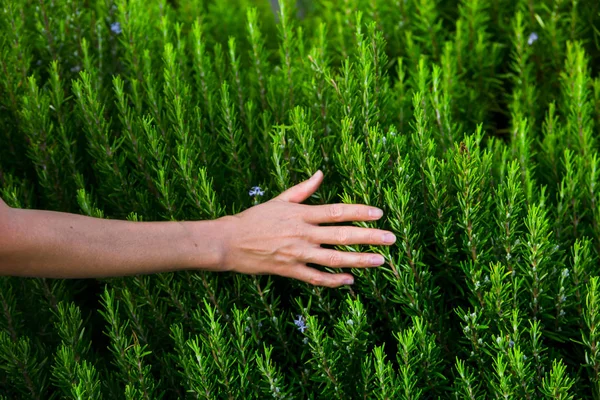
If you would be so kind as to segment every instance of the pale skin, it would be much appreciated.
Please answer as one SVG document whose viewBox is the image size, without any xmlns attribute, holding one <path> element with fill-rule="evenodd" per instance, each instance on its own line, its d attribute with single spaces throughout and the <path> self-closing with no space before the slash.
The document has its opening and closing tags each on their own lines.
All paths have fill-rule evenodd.
<svg viewBox="0 0 600 400">
<path fill-rule="evenodd" d="M 318 188 L 324 179 L 320 170 L 312 178 L 289 189 L 273 199 L 237 214 L 209 221 L 161 222 L 136 222 L 102 219 L 60 212 L 9 208 L 0 198 L 0 275 L 27 277 L 66 278 L 101 278 L 184 270 L 227 271 L 251 275 L 277 275 L 303 281 L 313 285 L 334 288 L 354 283 L 350 273 L 329 273 L 307 266 L 308 263 L 337 268 L 367 268 L 382 265 L 385 261 L 380 255 L 345 252 L 321 247 L 321 245 L 350 245 L 354 244 L 391 245 L 396 240 L 390 231 L 352 226 L 320 226 L 324 224 L 357 221 L 376 221 L 384 214 L 379 209 L 365 205 L 348 204 L 308 205 L 303 204 Z"/>
</svg>

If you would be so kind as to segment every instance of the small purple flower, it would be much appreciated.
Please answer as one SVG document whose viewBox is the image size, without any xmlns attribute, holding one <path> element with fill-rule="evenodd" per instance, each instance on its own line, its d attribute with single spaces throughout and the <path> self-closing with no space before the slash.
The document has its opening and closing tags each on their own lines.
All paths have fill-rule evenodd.
<svg viewBox="0 0 600 400">
<path fill-rule="evenodd" d="M 260 187 L 256 186 L 254 188 L 253 186 L 249 192 L 249 196 L 254 197 L 259 196 L 263 196 L 264 194 L 264 192 Z"/>
<path fill-rule="evenodd" d="M 111 31 L 116 34 L 120 34 L 122 31 L 121 26 L 119 22 L 115 22 L 111 24 Z"/>
<path fill-rule="evenodd" d="M 297 315 L 298 320 L 294 320 L 295 325 L 299 327 L 298 328 L 303 334 L 308 327 L 305 323 L 301 315 Z"/>
<path fill-rule="evenodd" d="M 531 46 L 534 42 L 538 40 L 538 36 L 536 32 L 533 32 L 529 35 L 527 43 Z"/>
</svg>

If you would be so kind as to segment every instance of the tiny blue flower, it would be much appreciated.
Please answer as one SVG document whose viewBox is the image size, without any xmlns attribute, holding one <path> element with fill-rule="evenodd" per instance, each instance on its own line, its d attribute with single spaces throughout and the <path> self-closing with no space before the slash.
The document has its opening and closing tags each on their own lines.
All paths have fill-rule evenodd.
<svg viewBox="0 0 600 400">
<path fill-rule="evenodd" d="M 529 36 L 527 41 L 530 46 L 536 41 L 538 40 L 538 36 L 536 32 L 532 32 Z"/>
<path fill-rule="evenodd" d="M 116 34 L 120 34 L 122 31 L 121 26 L 119 22 L 115 22 L 111 24 L 111 31 Z"/>
<path fill-rule="evenodd" d="M 298 328 L 303 334 L 308 327 L 306 326 L 304 321 L 301 315 L 297 315 L 298 320 L 294 320 L 295 325 L 299 327 Z"/>
<path fill-rule="evenodd" d="M 254 197 L 259 196 L 263 196 L 264 194 L 264 192 L 260 187 L 256 186 L 254 187 L 252 187 L 249 192 L 249 196 Z"/>
</svg>

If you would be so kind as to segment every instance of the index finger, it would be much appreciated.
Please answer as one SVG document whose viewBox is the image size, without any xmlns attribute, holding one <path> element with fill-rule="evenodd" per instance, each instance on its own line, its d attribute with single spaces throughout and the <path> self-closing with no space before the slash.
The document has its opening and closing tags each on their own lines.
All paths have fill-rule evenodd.
<svg viewBox="0 0 600 400">
<path fill-rule="evenodd" d="M 305 218 L 306 222 L 318 224 L 323 223 L 352 222 L 353 221 L 372 221 L 380 219 L 383 215 L 383 211 L 380 209 L 375 207 L 364 205 L 337 203 L 339 204 L 334 204 L 314 206 L 309 206 L 310 210 L 306 214 Z"/>
</svg>

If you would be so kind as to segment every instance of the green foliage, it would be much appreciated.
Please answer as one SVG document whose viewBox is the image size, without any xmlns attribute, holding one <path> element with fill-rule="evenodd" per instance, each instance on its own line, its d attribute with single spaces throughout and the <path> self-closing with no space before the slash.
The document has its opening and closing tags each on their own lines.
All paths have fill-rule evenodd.
<svg viewBox="0 0 600 400">
<path fill-rule="evenodd" d="M 133 221 L 212 219 L 240 211 L 275 195 L 322 169 L 326 181 L 308 203 L 369 203 L 386 211 L 382 221 L 356 224 L 393 230 L 398 239 L 393 247 L 341 246 L 340 250 L 378 252 L 387 262 L 378 269 L 354 269 L 355 285 L 334 290 L 269 276 L 240 276 L 192 271 L 89 281 L 0 278 L 0 398 L 129 399 L 354 398 L 409 399 L 450 398 L 563 399 L 600 398 L 600 269 L 600 157 L 598 153 L 600 114 L 600 3 L 594 1 L 412 0 L 279 1 L 272 9 L 268 1 L 4 0 L 0 6 L 0 195 L 11 207 L 51 209 Z"/>
</svg>

